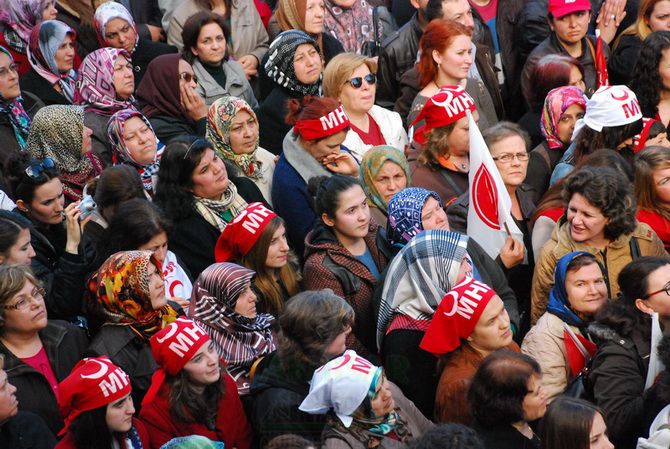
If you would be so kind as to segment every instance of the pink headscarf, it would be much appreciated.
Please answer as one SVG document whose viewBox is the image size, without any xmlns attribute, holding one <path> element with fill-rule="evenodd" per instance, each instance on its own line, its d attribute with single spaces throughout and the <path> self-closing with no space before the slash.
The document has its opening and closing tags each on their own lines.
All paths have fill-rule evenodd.
<svg viewBox="0 0 670 449">
<path fill-rule="evenodd" d="M 575 104 L 581 106 L 585 111 L 586 107 L 586 98 L 582 90 L 574 86 L 563 86 L 551 90 L 547 95 L 545 100 L 540 123 L 541 131 L 547 142 L 550 149 L 558 149 L 566 146 L 560 139 L 558 135 L 558 124 L 561 117 L 569 107 Z"/>
</svg>

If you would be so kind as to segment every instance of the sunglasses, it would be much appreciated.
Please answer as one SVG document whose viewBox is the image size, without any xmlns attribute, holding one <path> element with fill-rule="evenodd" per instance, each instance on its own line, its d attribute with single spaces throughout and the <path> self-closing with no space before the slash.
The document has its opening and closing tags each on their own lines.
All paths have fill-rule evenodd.
<svg viewBox="0 0 670 449">
<path fill-rule="evenodd" d="M 369 85 L 375 85 L 377 78 L 375 73 L 371 73 L 363 77 L 355 77 L 344 82 L 349 83 L 353 88 L 357 89 L 361 88 L 363 84 L 363 79 Z"/>
<path fill-rule="evenodd" d="M 181 72 L 179 75 L 179 80 L 183 80 L 187 83 L 189 83 L 192 81 L 196 83 L 197 85 L 198 81 L 198 77 L 196 75 L 186 72 Z"/>
<path fill-rule="evenodd" d="M 26 175 L 33 179 L 37 179 L 41 177 L 45 170 L 51 170 L 55 168 L 55 161 L 51 158 L 47 157 L 40 161 L 36 161 L 27 167 L 25 170 Z"/>
</svg>

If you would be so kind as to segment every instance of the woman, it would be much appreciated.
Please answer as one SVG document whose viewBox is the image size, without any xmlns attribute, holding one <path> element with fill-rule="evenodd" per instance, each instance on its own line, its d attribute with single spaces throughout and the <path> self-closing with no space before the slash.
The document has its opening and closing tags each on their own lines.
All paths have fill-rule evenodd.
<svg viewBox="0 0 670 449">
<path fill-rule="evenodd" d="M 608 429 L 603 411 L 591 403 L 584 400 L 565 397 L 554 400 L 548 407 L 540 427 L 540 432 L 541 449 L 614 449 L 614 445 L 610 441 L 608 437 Z"/>
<path fill-rule="evenodd" d="M 90 321 L 98 320 L 102 325 L 89 346 L 89 354 L 108 355 L 114 364 L 119 366 L 129 375 L 132 386 L 134 402 L 140 403 L 151 384 L 151 377 L 157 366 L 152 356 L 149 346 L 149 338 L 176 319 L 178 314 L 167 302 L 161 265 L 150 250 L 118 252 L 109 257 L 91 277 L 88 287 L 89 291 L 88 305 Z"/>
<path fill-rule="evenodd" d="M 116 447 L 123 447 L 127 449 L 137 449 L 149 447 L 149 436 L 143 424 L 133 416 L 135 409 L 131 395 L 132 388 L 127 374 L 119 367 L 112 363 L 107 356 L 86 358 L 77 363 L 70 374 L 59 385 L 59 405 L 65 418 L 65 426 L 59 434 L 65 437 L 57 444 L 56 449 L 82 449 L 97 448 L 112 449 Z"/>
<path fill-rule="evenodd" d="M 85 124 L 85 112 L 82 106 L 52 105 L 42 108 L 35 116 L 27 144 L 28 154 L 33 158 L 40 160 L 46 158 L 51 158 L 59 172 L 58 176 L 63 184 L 63 192 L 69 202 L 82 200 L 85 185 L 92 179 L 99 175 L 103 168 L 100 159 L 91 151 L 92 131 Z"/>
<path fill-rule="evenodd" d="M 310 383 L 310 392 L 300 405 L 300 410 L 312 414 L 320 415 L 327 414 L 327 423 L 322 436 L 322 448 L 333 448 L 348 447 L 354 449 L 365 449 L 370 447 L 385 448 L 401 448 L 412 439 L 421 437 L 424 432 L 434 427 L 433 423 L 426 419 L 411 401 L 406 398 L 398 387 L 388 381 L 382 367 L 375 366 L 352 350 L 347 350 L 343 355 L 327 363 L 316 371 Z"/>
<path fill-rule="evenodd" d="M 203 139 L 197 139 L 190 142 L 175 142 L 168 145 L 161 160 L 161 168 L 159 172 L 155 200 L 175 226 L 169 235 L 170 247 L 181 260 L 193 277 L 197 277 L 203 270 L 214 262 L 214 249 L 217 239 L 228 223 L 246 208 L 248 202 L 262 201 L 262 196 L 253 182 L 245 178 L 229 178 L 223 162 L 218 156 L 209 142 Z"/>
<path fill-rule="evenodd" d="M 374 329 L 373 293 L 378 281 L 390 258 L 390 254 L 386 247 L 385 234 L 376 223 L 370 221 L 370 214 L 365 193 L 362 187 L 356 178 L 340 175 L 335 175 L 329 178 L 321 178 L 315 194 L 315 213 L 320 219 L 305 239 L 305 262 L 303 272 L 305 288 L 309 290 L 331 289 L 336 294 L 344 298 L 354 309 L 356 319 L 347 340 L 347 347 L 353 349 L 367 359 L 376 358 L 377 354 Z"/>
<path fill-rule="evenodd" d="M 531 323 L 535 323 L 545 311 L 549 294 L 553 281 L 553 275 L 558 259 L 569 252 L 580 250 L 594 254 L 607 273 L 610 296 L 614 297 L 618 294 L 617 279 L 623 267 L 638 255 L 667 255 L 662 243 L 654 232 L 646 224 L 637 222 L 635 218 L 635 203 L 628 180 L 622 178 L 621 174 L 609 167 L 585 167 L 567 177 L 563 192 L 565 211 L 550 239 L 544 246 L 536 264 L 531 293 Z"/>
<path fill-rule="evenodd" d="M 370 209 L 371 218 L 384 229 L 386 228 L 388 203 L 395 194 L 411 185 L 411 179 L 409 166 L 403 152 L 393 147 L 383 145 L 370 148 L 362 158 L 359 174 L 359 178 L 368 199 L 368 205 Z"/>
<path fill-rule="evenodd" d="M 418 65 L 422 90 L 418 93 L 411 106 L 407 120 L 408 127 L 414 126 L 421 121 L 417 117 L 429 99 L 438 94 L 443 86 L 460 86 L 471 96 L 479 113 L 479 121 L 478 126 L 483 130 L 496 123 L 498 119 L 492 99 L 483 83 L 467 76 L 474 59 L 471 53 L 472 31 L 459 23 L 451 21 L 435 20 L 429 24 L 424 31 L 419 44 L 420 55 Z"/>
<path fill-rule="evenodd" d="M 272 327 L 275 318 L 269 314 L 256 312 L 256 296 L 253 290 L 252 283 L 255 273 L 251 270 L 232 263 L 216 263 L 207 268 L 196 280 L 194 293 L 188 315 L 210 335 L 216 352 L 226 364 L 227 370 L 237 386 L 237 391 L 241 396 L 249 393 L 252 374 L 258 362 L 276 349 L 276 337 Z"/>
<path fill-rule="evenodd" d="M 501 351 L 487 357 L 479 367 L 472 381 L 468 397 L 474 416 L 473 428 L 477 431 L 486 449 L 540 449 L 540 441 L 528 424 L 543 417 L 547 407 L 547 400 L 542 383 L 542 375 L 539 364 L 527 355 L 505 351 Z"/>
<path fill-rule="evenodd" d="M 608 303 L 608 291 L 606 276 L 594 254 L 582 251 L 576 251 L 566 254 L 558 260 L 554 275 L 554 284 L 550 293 L 546 311 L 525 337 L 521 348 L 523 352 L 534 358 L 541 365 L 543 376 L 543 384 L 549 401 L 561 394 L 575 376 L 579 375 L 587 361 L 584 354 L 580 354 L 578 342 L 585 348 L 595 350 L 595 345 L 590 342 L 587 327 L 601 308 Z"/>
<path fill-rule="evenodd" d="M 286 122 L 286 116 L 289 111 L 287 102 L 291 99 L 303 100 L 306 96 L 321 96 L 321 78 L 324 64 L 319 53 L 319 47 L 316 41 L 306 33 L 298 30 L 284 31 L 272 42 L 264 68 L 270 81 L 271 86 L 267 93 L 262 96 L 263 100 L 258 111 L 258 117 L 260 128 L 260 146 L 279 156 L 282 152 L 282 142 L 291 128 L 290 124 Z"/>
<path fill-rule="evenodd" d="M 240 97 L 247 101 L 253 108 L 258 108 L 258 103 L 251 86 L 247 80 L 244 68 L 238 61 L 231 60 L 226 52 L 227 41 L 226 36 L 227 27 L 224 18 L 214 13 L 206 11 L 201 11 L 188 18 L 184 24 L 182 32 L 182 36 L 184 47 L 183 55 L 187 62 L 192 65 L 194 72 L 198 79 L 197 92 L 205 101 L 208 106 L 220 98 L 230 96 Z"/>
<path fill-rule="evenodd" d="M 472 423 L 473 411 L 468 404 L 467 395 L 475 372 L 485 358 L 496 351 L 505 348 L 518 352 L 520 347 L 514 342 L 510 320 L 500 297 L 487 285 L 467 277 L 443 297 L 420 344 L 421 349 L 440 357 L 440 363 L 443 367 L 438 384 L 435 399 L 435 421 L 440 422 Z M 465 313 L 454 313 L 454 310 L 469 307 L 469 311 Z"/>
<path fill-rule="evenodd" d="M 109 120 L 107 128 L 107 133 L 112 153 L 112 164 L 127 164 L 136 169 L 141 178 L 144 188 L 149 195 L 153 196 L 155 188 L 154 184 L 160 165 L 160 160 L 165 146 L 159 142 L 148 119 L 140 112 L 135 109 L 124 109 L 114 114 Z"/>
<path fill-rule="evenodd" d="M 301 291 L 300 284 L 301 277 L 297 258 L 290 248 L 287 241 L 285 221 L 280 217 L 260 203 L 251 203 L 240 215 L 223 230 L 216 244 L 215 257 L 217 262 L 235 262 L 255 272 L 253 288 L 257 298 L 256 307 L 259 313 L 267 313 L 277 318 L 281 317 L 288 299 Z"/>
<path fill-rule="evenodd" d="M 231 163 L 241 171 L 243 175 L 253 181 L 261 192 L 267 203 L 271 205 L 272 180 L 276 163 L 274 154 L 259 146 L 259 124 L 255 113 L 249 104 L 243 99 L 230 96 L 218 99 L 210 106 L 206 130 L 206 137 L 213 145 L 218 155 L 223 159 Z"/>
<path fill-rule="evenodd" d="M 350 120 L 350 129 L 345 139 L 344 144 L 359 162 L 372 146 L 386 145 L 394 147 L 400 151 L 404 151 L 407 144 L 407 137 L 399 114 L 385 109 L 374 104 L 376 91 L 376 75 L 377 65 L 375 60 L 351 53 L 343 53 L 336 56 L 324 71 L 323 87 L 325 95 L 339 101 Z"/>
<path fill-rule="evenodd" d="M 0 265 L 4 264 L 11 265 L 21 265 L 30 266 L 32 258 L 37 256 L 31 243 L 30 229 L 31 225 L 30 221 L 19 214 L 10 211 L 0 210 Z"/>
<path fill-rule="evenodd" d="M 309 392 L 309 384 L 315 369 L 346 351 L 345 340 L 354 321 L 354 311 L 344 300 L 328 290 L 302 292 L 290 299 L 279 321 L 280 327 L 277 340 L 277 351 L 266 358 L 257 369 L 251 385 L 252 405 L 250 414 L 253 427 L 257 433 L 260 445 L 265 446 L 273 437 L 290 432 L 307 438 L 313 441 L 319 441 L 325 422 L 325 417 L 311 415 L 299 410 L 299 406 Z"/>
<path fill-rule="evenodd" d="M 47 320 L 47 313 L 44 301 L 44 292 L 40 283 L 27 266 L 2 264 L 0 268 L 0 350 L 5 356 L 5 370 L 9 382 L 17 388 L 16 394 L 21 410 L 36 413 L 45 421 L 54 436 L 62 429 L 63 422 L 59 413 L 57 400 L 59 393 L 57 386 L 70 372 L 75 365 L 83 356 L 86 349 L 87 340 L 83 331 L 75 326 L 60 320 Z"/>
<path fill-rule="evenodd" d="M 636 218 L 641 222 L 648 224 L 661 239 L 667 251 L 670 247 L 670 194 L 666 198 L 670 173 L 670 148 L 659 146 L 651 146 L 638 153 L 635 160 L 635 183 L 634 192 L 638 208 Z"/>
<path fill-rule="evenodd" d="M 167 144 L 176 138 L 185 135 L 205 136 L 208 108 L 201 96 L 196 91 L 197 79 L 191 66 L 179 54 L 167 54 L 155 58 L 149 65 L 141 83 L 137 91 L 137 95 L 142 112 L 149 120 L 159 140 Z"/>
<path fill-rule="evenodd" d="M 76 38 L 74 30 L 64 23 L 57 20 L 47 20 L 38 24 L 31 32 L 27 56 L 32 69 L 20 78 L 21 88 L 38 96 L 46 105 L 59 104 L 73 104 L 75 85 L 77 74 L 74 69 L 75 51 L 74 45 Z"/>
<path fill-rule="evenodd" d="M 666 50 L 670 48 L 670 31 L 658 31 L 649 35 L 642 44 L 639 60 L 632 73 L 632 78 L 630 84 L 631 88 L 637 95 L 643 117 L 659 119 L 662 123 L 668 123 L 670 119 L 670 101 L 667 94 L 670 89 L 670 82 L 665 82 L 665 71 L 670 59 Z"/>
<path fill-rule="evenodd" d="M 186 318 L 180 318 L 151 337 L 151 351 L 159 367 L 152 379 L 151 388 L 142 403 L 140 418 L 149 429 L 151 449 L 157 449 L 174 437 L 200 435 L 216 441 L 223 441 L 226 447 L 250 449 L 252 436 L 235 384 L 219 357 L 213 340 L 194 322 Z"/>
<path fill-rule="evenodd" d="M 286 118 L 287 122 L 293 124 L 293 128 L 284 139 L 283 151 L 277 163 L 273 177 L 272 200 L 275 211 L 286 220 L 289 241 L 297 254 L 302 255 L 304 251 L 304 238 L 314 226 L 318 218 L 313 205 L 313 194 L 308 193 L 308 183 L 314 178 L 335 174 L 356 175 L 359 169 L 358 164 L 348 151 L 342 151 L 341 147 L 349 127 L 349 121 L 341 106 L 334 99 L 326 98 L 309 97 L 300 102 L 294 99 L 289 102 L 290 111 Z"/>
<path fill-rule="evenodd" d="M 378 5 L 374 2 L 370 3 L 364 1 L 338 0 L 327 0 L 323 2 L 325 7 L 324 22 L 324 33 L 332 36 L 340 42 L 345 52 L 354 53 L 361 53 L 366 42 L 376 41 L 374 19 L 375 15 L 382 14 L 379 6 L 385 6 L 385 4 Z M 388 21 L 380 21 L 378 34 L 381 38 L 379 44 L 398 28 Z M 390 15 L 388 10 L 384 12 Z"/>
</svg>

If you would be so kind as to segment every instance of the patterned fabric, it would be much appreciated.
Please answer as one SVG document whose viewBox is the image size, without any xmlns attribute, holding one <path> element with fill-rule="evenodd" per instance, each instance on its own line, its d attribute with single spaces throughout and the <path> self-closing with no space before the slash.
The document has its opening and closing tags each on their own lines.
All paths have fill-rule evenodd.
<svg viewBox="0 0 670 449">
<path fill-rule="evenodd" d="M 224 443 L 212 441 L 204 436 L 194 435 L 181 437 L 171 439 L 160 447 L 160 449 L 224 449 Z"/>
<path fill-rule="evenodd" d="M 588 324 L 581 319 L 570 307 L 568 296 L 565 286 L 568 265 L 578 256 L 591 253 L 581 251 L 575 251 L 567 254 L 560 258 L 556 265 L 554 273 L 554 284 L 550 292 L 547 308 L 547 311 L 555 315 L 568 324 L 582 328 Z"/>
<path fill-rule="evenodd" d="M 385 145 L 370 148 L 362 158 L 359 173 L 369 204 L 370 203 L 386 214 L 388 205 L 385 199 L 379 193 L 377 189 L 374 185 L 374 181 L 385 162 L 390 161 L 398 165 L 404 171 L 408 187 L 411 183 L 411 175 L 407 160 L 402 152 L 394 147 Z"/>
<path fill-rule="evenodd" d="M 20 96 L 10 101 L 8 101 L 1 97 L 0 98 L 0 114 L 6 114 L 13 129 L 15 137 L 22 150 L 26 149 L 26 143 L 31 125 L 31 118 L 26 112 L 23 107 L 23 98 Z M 0 51 L 8 55 L 12 64 L 14 60 L 10 52 L 5 48 L 0 45 Z"/>
<path fill-rule="evenodd" d="M 237 192 L 236 186 L 231 181 L 221 200 L 215 200 L 197 197 L 195 197 L 195 206 L 196 210 L 209 224 L 222 231 L 231 220 L 244 210 L 247 206 L 246 202 Z"/>
<path fill-rule="evenodd" d="M 0 24 L 5 25 L 6 29 L 13 38 L 7 41 L 11 47 L 20 53 L 26 53 L 31 31 L 42 18 L 43 12 L 49 4 L 55 5 L 56 0 L 2 0 L 0 3 Z"/>
<path fill-rule="evenodd" d="M 134 29 L 136 38 L 133 53 L 136 48 L 139 40 L 139 34 L 135 23 L 129 11 L 121 4 L 114 1 L 110 1 L 100 5 L 95 11 L 94 20 L 94 26 L 97 33 L 98 41 L 102 47 L 110 46 L 106 39 L 105 27 L 110 20 L 117 18 L 125 21 Z"/>
<path fill-rule="evenodd" d="M 88 181 L 100 174 L 103 167 L 98 157 L 89 151 L 82 156 L 82 150 L 84 123 L 84 108 L 80 106 L 66 105 L 50 105 L 40 109 L 35 116 L 27 144 L 27 149 L 32 158 L 41 160 L 47 157 L 52 158 L 60 172 L 59 179 L 63 182 L 64 194 L 71 200 L 76 201 L 82 199 L 82 190 Z"/>
<path fill-rule="evenodd" d="M 274 317 L 268 314 L 259 314 L 253 319 L 242 316 L 235 312 L 235 305 L 240 295 L 255 275 L 255 271 L 230 263 L 218 263 L 210 266 L 201 273 L 195 283 L 191 301 L 191 317 L 202 326 L 212 339 L 219 354 L 228 365 L 228 371 L 237 383 L 239 393 L 244 394 L 248 393 L 250 388 L 248 376 L 250 367 L 257 358 L 275 350 L 274 337 L 271 328 Z"/>
<path fill-rule="evenodd" d="M 365 0 L 356 0 L 351 7 L 344 9 L 339 6 L 332 0 L 326 0 L 325 4 L 324 31 L 329 33 L 337 39 L 342 44 L 345 52 L 360 53 L 362 44 L 366 41 L 374 40 L 374 30 L 372 21 L 373 13 L 373 7 Z"/>
<path fill-rule="evenodd" d="M 297 30 L 289 30 L 279 34 L 271 44 L 268 52 L 269 56 L 265 64 L 265 69 L 268 77 L 278 85 L 305 96 L 309 95 L 314 96 L 321 96 L 321 86 L 322 74 L 316 83 L 309 85 L 303 83 L 298 80 L 295 74 L 293 58 L 296 50 L 301 44 L 311 44 L 319 51 L 319 46 L 315 40 L 303 31 Z"/>
<path fill-rule="evenodd" d="M 56 52 L 62 44 L 66 36 L 70 36 L 74 45 L 76 38 L 76 34 L 74 30 L 63 22 L 56 20 L 49 20 L 42 22 L 34 28 L 30 36 L 29 44 L 27 55 L 31 66 L 33 70 L 52 85 L 59 84 L 62 90 L 62 94 L 68 101 L 73 102 L 75 85 L 77 78 L 76 70 L 72 69 L 65 73 L 61 73 L 58 68 L 55 59 Z"/>
<path fill-rule="evenodd" d="M 469 237 L 459 233 L 441 230 L 425 231 L 413 238 L 395 257 L 387 269 L 386 279 L 383 287 L 377 323 L 377 347 L 381 349 L 382 340 L 392 319 L 395 314 L 403 314 L 413 319 L 426 321 L 430 320 L 444 295 L 458 282 L 457 278 L 463 261 L 468 259 L 466 250 Z"/>
<path fill-rule="evenodd" d="M 206 130 L 206 138 L 213 143 L 216 151 L 223 159 L 231 161 L 248 177 L 254 179 L 258 179 L 262 178 L 263 172 L 263 165 L 261 161 L 257 160 L 256 155 L 259 143 L 259 135 L 256 136 L 255 149 L 250 153 L 244 153 L 238 154 L 234 152 L 230 144 L 230 130 L 233 120 L 240 111 L 245 111 L 250 114 L 254 121 L 258 124 L 257 118 L 254 112 L 245 100 L 236 97 L 228 96 L 217 100 L 209 107 L 208 120 Z"/>
<path fill-rule="evenodd" d="M 160 165 L 160 160 L 165 146 L 156 138 L 156 152 L 153 160 L 150 164 L 144 165 L 139 164 L 132 156 L 125 143 L 123 131 L 126 121 L 133 117 L 138 117 L 142 119 L 155 136 L 153 129 L 148 119 L 137 110 L 133 108 L 120 110 L 112 116 L 108 123 L 107 133 L 112 151 L 112 160 L 114 165 L 121 163 L 125 163 L 131 165 L 136 168 L 142 180 L 145 190 L 151 193 L 153 192 L 153 181 L 158 172 Z"/>
<path fill-rule="evenodd" d="M 573 86 L 565 86 L 553 89 L 549 92 L 545 100 L 541 118 L 540 127 L 541 131 L 547 142 L 550 149 L 555 149 L 564 148 L 566 145 L 562 142 L 558 136 L 558 124 L 561 117 L 570 106 L 577 104 L 586 110 L 586 98 L 581 89 Z"/>
<path fill-rule="evenodd" d="M 141 112 L 148 118 L 161 115 L 178 118 L 189 123 L 194 122 L 185 112 L 181 104 L 179 77 L 179 62 L 182 57 L 178 54 L 165 54 L 155 58 L 149 64 L 137 90 L 137 95 L 140 102 Z"/>
<path fill-rule="evenodd" d="M 177 313 L 171 306 L 167 305 L 158 310 L 154 310 L 151 301 L 149 286 L 150 277 L 149 272 L 149 264 L 153 264 L 157 268 L 159 275 L 163 277 L 159 262 L 154 258 L 152 251 L 124 251 L 112 255 L 105 261 L 97 272 L 92 275 L 89 286 L 89 290 L 104 310 L 107 321 L 106 325 L 118 325 L 127 326 L 140 337 L 148 341 L 153 334 L 172 322 L 177 318 Z"/>
<path fill-rule="evenodd" d="M 85 57 L 80 67 L 79 78 L 75 95 L 74 102 L 79 105 L 84 104 L 86 112 L 92 111 L 102 115 L 110 116 L 120 110 L 134 107 L 134 100 L 132 96 L 126 100 L 117 99 L 116 91 L 113 84 L 114 66 L 119 56 L 124 56 L 130 63 L 131 57 L 125 50 L 107 47 L 96 50 Z"/>
<path fill-rule="evenodd" d="M 387 213 L 388 217 L 387 232 L 387 237 L 392 245 L 403 246 L 419 233 L 423 231 L 423 226 L 421 216 L 422 210 L 428 198 L 432 197 L 441 204 L 441 199 L 437 193 L 421 188 L 414 187 L 404 189 L 393 196 L 389 203 Z"/>
</svg>

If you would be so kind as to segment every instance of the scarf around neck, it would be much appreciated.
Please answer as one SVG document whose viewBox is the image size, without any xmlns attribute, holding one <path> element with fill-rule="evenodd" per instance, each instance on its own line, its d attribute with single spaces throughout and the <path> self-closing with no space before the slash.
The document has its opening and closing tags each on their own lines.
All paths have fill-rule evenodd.
<svg viewBox="0 0 670 449">
<path fill-rule="evenodd" d="M 10 124 L 11 125 L 16 139 L 22 151 L 26 149 L 27 140 L 32 121 L 30 117 L 26 112 L 23 106 L 23 98 L 20 96 L 12 100 L 8 101 L 1 97 L 0 98 L 0 113 L 7 114 Z M 9 51 L 0 45 L 0 51 L 8 55 L 10 59 L 10 63 L 14 63 L 13 57 Z"/>
<path fill-rule="evenodd" d="M 228 222 L 229 222 L 246 208 L 247 204 L 245 200 L 238 194 L 235 184 L 231 181 L 228 187 L 224 193 L 221 199 L 217 200 L 210 199 L 194 196 L 196 211 L 211 225 L 221 231 L 225 228 Z"/>
</svg>

